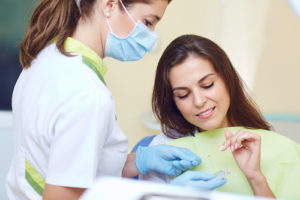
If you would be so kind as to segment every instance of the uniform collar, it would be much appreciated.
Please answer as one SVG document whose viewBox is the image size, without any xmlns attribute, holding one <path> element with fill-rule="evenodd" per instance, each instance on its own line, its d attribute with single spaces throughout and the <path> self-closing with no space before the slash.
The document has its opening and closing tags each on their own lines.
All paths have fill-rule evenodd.
<svg viewBox="0 0 300 200">
<path fill-rule="evenodd" d="M 105 65 L 103 61 L 98 55 L 98 54 L 82 43 L 70 37 L 68 37 L 65 42 L 64 45 L 65 49 L 68 51 L 82 55 L 84 57 L 89 60 L 99 73 L 100 73 L 103 78 L 107 71 L 107 67 Z"/>
</svg>

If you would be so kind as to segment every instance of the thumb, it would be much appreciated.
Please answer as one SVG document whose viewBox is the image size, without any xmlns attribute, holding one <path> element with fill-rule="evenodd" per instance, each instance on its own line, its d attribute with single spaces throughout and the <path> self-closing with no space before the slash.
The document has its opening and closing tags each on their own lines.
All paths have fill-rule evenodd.
<svg viewBox="0 0 300 200">
<path fill-rule="evenodd" d="M 227 149 L 230 145 L 230 139 L 232 138 L 233 134 L 232 132 L 227 129 L 224 131 L 225 138 L 226 140 L 223 144 L 219 149 L 221 151 L 223 151 Z"/>
</svg>

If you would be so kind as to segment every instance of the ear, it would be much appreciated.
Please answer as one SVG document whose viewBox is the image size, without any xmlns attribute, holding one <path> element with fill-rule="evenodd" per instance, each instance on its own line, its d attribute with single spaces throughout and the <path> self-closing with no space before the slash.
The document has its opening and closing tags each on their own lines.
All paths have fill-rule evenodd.
<svg viewBox="0 0 300 200">
<path fill-rule="evenodd" d="M 100 0 L 100 2 L 101 8 L 105 16 L 108 18 L 110 17 L 112 12 L 116 9 L 118 8 L 119 4 L 119 0 Z"/>
</svg>

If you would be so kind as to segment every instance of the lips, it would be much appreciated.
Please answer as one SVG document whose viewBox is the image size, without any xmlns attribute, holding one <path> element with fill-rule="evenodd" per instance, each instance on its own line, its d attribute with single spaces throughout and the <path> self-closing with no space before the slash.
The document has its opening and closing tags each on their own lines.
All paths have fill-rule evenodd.
<svg viewBox="0 0 300 200">
<path fill-rule="evenodd" d="M 216 107 L 215 107 L 208 109 L 196 115 L 198 117 L 204 119 L 209 118 L 214 112 Z"/>
</svg>

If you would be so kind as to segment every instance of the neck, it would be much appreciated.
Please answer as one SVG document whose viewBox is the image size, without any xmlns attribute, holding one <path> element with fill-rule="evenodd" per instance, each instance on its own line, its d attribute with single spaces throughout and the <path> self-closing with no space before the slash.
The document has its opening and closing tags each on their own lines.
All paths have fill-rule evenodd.
<svg viewBox="0 0 300 200">
<path fill-rule="evenodd" d="M 76 28 L 74 32 L 71 37 L 74 39 L 79 41 L 94 51 L 103 59 L 105 55 L 105 50 L 107 27 L 104 20 L 97 20 L 89 19 L 83 20 L 81 17 Z"/>
</svg>

